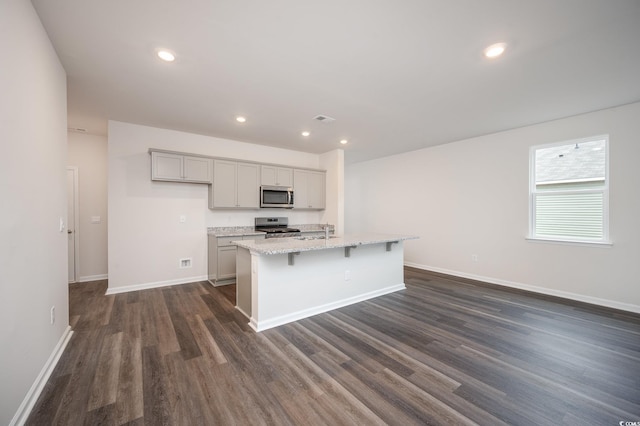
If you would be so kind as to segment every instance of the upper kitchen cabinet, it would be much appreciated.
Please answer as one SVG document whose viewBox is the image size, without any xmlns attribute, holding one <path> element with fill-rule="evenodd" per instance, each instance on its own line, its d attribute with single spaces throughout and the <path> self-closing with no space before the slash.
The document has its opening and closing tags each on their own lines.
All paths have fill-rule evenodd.
<svg viewBox="0 0 640 426">
<path fill-rule="evenodd" d="M 291 187 L 293 184 L 293 169 L 268 165 L 261 165 L 261 185 L 265 185 L 284 186 Z"/>
<path fill-rule="evenodd" d="M 214 162 L 213 185 L 210 186 L 209 201 L 209 208 L 213 209 L 218 208 L 244 208 L 255 209 L 259 208 L 259 164 L 247 163 L 216 159 Z"/>
<path fill-rule="evenodd" d="M 212 184 L 213 175 L 213 160 L 209 158 L 194 156 L 190 156 L 159 151 L 151 151 L 151 180 Z"/>
<path fill-rule="evenodd" d="M 325 209 L 325 190 L 326 172 L 317 171 L 301 170 L 294 169 L 294 209 L 314 209 L 318 210 Z"/>
</svg>

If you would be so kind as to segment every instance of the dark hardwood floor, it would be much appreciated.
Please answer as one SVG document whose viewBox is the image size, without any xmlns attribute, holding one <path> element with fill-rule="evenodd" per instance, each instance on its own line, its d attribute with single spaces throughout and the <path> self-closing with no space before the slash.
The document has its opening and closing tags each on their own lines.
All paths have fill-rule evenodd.
<svg viewBox="0 0 640 426">
<path fill-rule="evenodd" d="M 70 285 L 70 321 L 75 333 L 27 421 L 32 425 L 163 425 L 231 425 L 286 424 L 305 425 L 373 424 L 592 425 L 617 425 L 622 421 L 640 421 L 640 315 L 586 305 L 408 268 L 404 272 L 408 289 L 259 333 L 251 331 L 244 316 L 234 309 L 235 286 L 215 288 L 204 282 L 109 296 L 105 296 L 106 281 Z"/>
</svg>

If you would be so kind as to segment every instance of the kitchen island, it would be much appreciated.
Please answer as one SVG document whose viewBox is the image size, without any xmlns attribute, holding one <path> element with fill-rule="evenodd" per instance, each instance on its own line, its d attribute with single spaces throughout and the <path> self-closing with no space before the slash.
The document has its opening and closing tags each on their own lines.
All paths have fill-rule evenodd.
<svg viewBox="0 0 640 426">
<path fill-rule="evenodd" d="M 249 324 L 256 332 L 399 290 L 405 289 L 403 266 L 403 241 L 418 238 L 413 236 L 366 233 L 326 238 L 314 237 L 277 238 L 252 241 L 237 241 L 236 280 L 237 309 L 249 318 Z"/>
</svg>

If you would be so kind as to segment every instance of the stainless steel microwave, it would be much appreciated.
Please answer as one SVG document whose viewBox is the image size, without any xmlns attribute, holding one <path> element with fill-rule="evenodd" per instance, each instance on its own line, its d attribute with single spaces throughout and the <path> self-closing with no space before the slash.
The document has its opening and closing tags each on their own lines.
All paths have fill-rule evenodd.
<svg viewBox="0 0 640 426">
<path fill-rule="evenodd" d="M 265 208 L 293 208 L 294 199 L 293 188 L 282 186 L 270 186 L 264 185 L 260 187 L 260 207 Z"/>
</svg>

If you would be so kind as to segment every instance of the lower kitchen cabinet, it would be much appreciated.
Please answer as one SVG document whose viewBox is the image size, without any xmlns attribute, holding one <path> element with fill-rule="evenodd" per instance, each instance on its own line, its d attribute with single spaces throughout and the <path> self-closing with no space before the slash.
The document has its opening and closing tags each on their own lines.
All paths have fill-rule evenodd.
<svg viewBox="0 0 640 426">
<path fill-rule="evenodd" d="M 218 263 L 217 274 L 216 281 L 228 280 L 229 279 L 234 279 L 236 274 L 236 247 L 237 246 L 233 245 L 218 247 L 217 251 Z"/>
<path fill-rule="evenodd" d="M 221 286 L 235 283 L 236 273 L 236 256 L 237 248 L 233 241 L 244 240 L 264 239 L 263 235 L 228 236 L 222 237 L 212 235 L 208 235 L 208 281 L 214 286 Z"/>
</svg>

